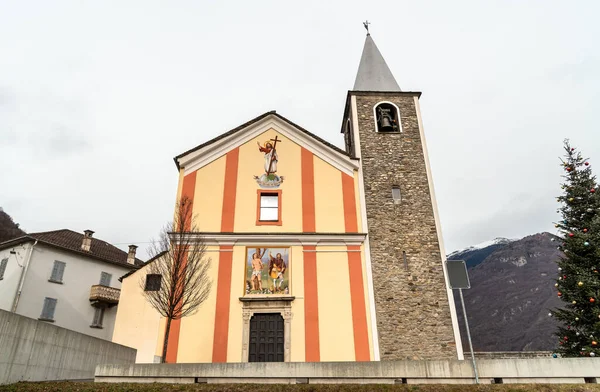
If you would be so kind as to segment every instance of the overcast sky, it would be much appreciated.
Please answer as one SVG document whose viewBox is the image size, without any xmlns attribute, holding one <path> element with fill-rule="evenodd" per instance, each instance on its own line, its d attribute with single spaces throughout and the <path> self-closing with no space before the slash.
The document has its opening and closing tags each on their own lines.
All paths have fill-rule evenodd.
<svg viewBox="0 0 600 392">
<path fill-rule="evenodd" d="M 446 247 L 450 251 L 500 236 L 513 238 L 553 229 L 561 171 L 558 162 L 563 138 L 569 137 L 600 170 L 600 1 L 306 1 L 8 1 L 0 0 L 0 205 L 29 232 L 68 228 L 78 231 L 93 229 L 100 238 L 123 247 L 136 242 L 142 250 L 172 214 L 178 176 L 172 157 L 271 109 L 340 147 L 344 144 L 339 132 L 347 90 L 353 86 L 365 35 L 361 21 L 369 19 L 373 37 L 403 91 L 422 91 L 421 106 Z"/>
</svg>

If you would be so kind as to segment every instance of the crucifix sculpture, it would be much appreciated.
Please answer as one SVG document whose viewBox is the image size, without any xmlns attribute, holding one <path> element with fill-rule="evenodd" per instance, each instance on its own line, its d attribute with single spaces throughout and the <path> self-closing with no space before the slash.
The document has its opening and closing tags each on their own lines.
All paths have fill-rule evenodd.
<svg viewBox="0 0 600 392">
<path fill-rule="evenodd" d="M 282 141 L 276 136 L 275 135 L 275 139 L 271 139 L 269 140 L 273 142 L 273 146 L 269 165 L 266 175 L 267 173 L 267 176 L 271 174 L 272 165 L 274 160 L 275 160 L 276 154 L 276 145 L 278 141 Z"/>
</svg>

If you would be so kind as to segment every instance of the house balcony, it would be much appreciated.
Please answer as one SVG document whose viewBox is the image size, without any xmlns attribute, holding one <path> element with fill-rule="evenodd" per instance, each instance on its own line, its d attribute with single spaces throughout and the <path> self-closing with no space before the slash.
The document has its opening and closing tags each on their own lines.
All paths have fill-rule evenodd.
<svg viewBox="0 0 600 392">
<path fill-rule="evenodd" d="M 92 306 L 99 307 L 111 307 L 117 305 L 119 301 L 120 293 L 120 289 L 110 287 L 101 285 L 94 285 L 91 287 L 89 300 L 90 300 Z"/>
</svg>

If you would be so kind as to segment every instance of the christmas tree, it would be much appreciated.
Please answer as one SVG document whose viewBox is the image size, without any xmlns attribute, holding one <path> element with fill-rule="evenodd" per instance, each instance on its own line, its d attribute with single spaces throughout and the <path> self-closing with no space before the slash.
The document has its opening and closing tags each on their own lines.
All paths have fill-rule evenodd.
<svg viewBox="0 0 600 392">
<path fill-rule="evenodd" d="M 600 210 L 600 192 L 588 160 L 583 158 L 580 152 L 570 146 L 568 140 L 563 143 L 566 153 L 562 163 L 565 181 L 561 186 L 563 193 L 558 199 L 561 204 L 560 211 L 563 219 L 555 225 L 560 232 L 559 247 L 564 253 L 558 263 L 558 278 L 555 284 L 558 296 L 566 303 L 563 309 L 554 309 L 550 314 L 558 319 L 561 323 L 556 334 L 559 338 L 558 346 L 553 356 L 571 357 L 600 356 Z"/>
</svg>

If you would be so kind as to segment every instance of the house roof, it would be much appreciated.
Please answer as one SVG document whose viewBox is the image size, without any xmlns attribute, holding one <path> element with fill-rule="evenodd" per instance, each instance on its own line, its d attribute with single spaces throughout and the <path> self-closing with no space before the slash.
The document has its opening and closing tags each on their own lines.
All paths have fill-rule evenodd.
<svg viewBox="0 0 600 392">
<path fill-rule="evenodd" d="M 353 90 L 358 91 L 392 91 L 399 92 L 401 90 L 393 75 L 384 59 L 370 35 L 371 34 L 367 34 Z"/>
<path fill-rule="evenodd" d="M 84 234 L 67 229 L 60 230 L 32 233 L 0 244 L 0 249 L 16 245 L 23 242 L 35 241 L 36 240 L 41 243 L 58 248 L 106 262 L 136 269 L 145 263 L 136 257 L 134 265 L 127 263 L 127 259 L 128 253 L 102 240 L 95 238 L 91 239 L 90 251 L 84 251 L 81 247 L 84 238 Z"/>
<path fill-rule="evenodd" d="M 145 266 L 153 262 L 168 252 L 166 250 L 159 253 L 140 266 L 140 269 Z M 133 269 L 122 276 L 118 279 L 120 283 L 124 279 L 135 273 L 139 269 Z"/>
<path fill-rule="evenodd" d="M 179 171 L 180 168 L 179 159 L 191 153 L 201 149 L 223 139 L 235 134 L 269 116 L 273 116 L 281 120 L 317 141 L 336 153 L 352 158 L 350 154 L 336 146 L 330 143 L 300 126 L 294 123 L 285 117 L 277 113 L 273 110 L 262 114 L 251 120 L 212 139 L 180 154 L 173 158 Z"/>
</svg>

